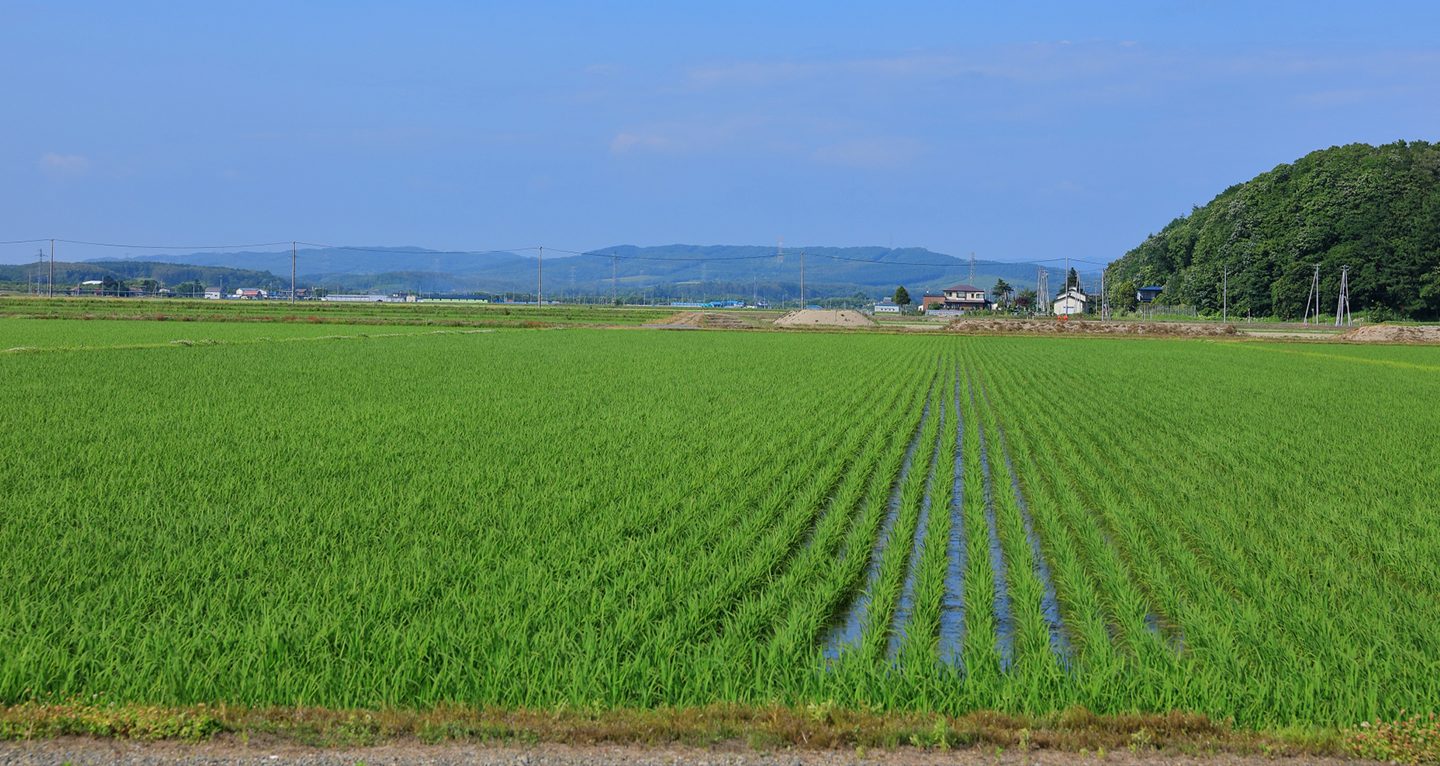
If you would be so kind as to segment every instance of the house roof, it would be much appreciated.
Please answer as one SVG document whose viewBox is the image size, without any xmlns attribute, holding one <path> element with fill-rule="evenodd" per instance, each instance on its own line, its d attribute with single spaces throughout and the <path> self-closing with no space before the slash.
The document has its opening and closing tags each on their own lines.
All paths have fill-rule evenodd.
<svg viewBox="0 0 1440 766">
<path fill-rule="evenodd" d="M 944 289 L 945 292 L 984 292 L 983 289 L 972 285 L 964 284 L 958 284 Z"/>
</svg>

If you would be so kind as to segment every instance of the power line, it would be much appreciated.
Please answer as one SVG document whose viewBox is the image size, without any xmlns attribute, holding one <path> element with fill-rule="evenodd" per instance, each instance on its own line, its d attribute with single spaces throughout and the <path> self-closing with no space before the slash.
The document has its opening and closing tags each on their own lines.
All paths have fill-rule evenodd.
<svg viewBox="0 0 1440 766">
<path fill-rule="evenodd" d="M 22 240 L 0 241 L 0 245 L 29 244 L 43 243 L 51 240 L 48 239 L 25 239 L 27 240 Z"/>
<path fill-rule="evenodd" d="M 166 245 L 147 245 L 83 241 L 55 238 L 55 242 L 78 245 L 146 250 L 221 250 L 266 247 L 281 247 L 291 242 L 278 242 L 224 245 L 188 245 L 184 246 Z"/>
<path fill-rule="evenodd" d="M 485 250 L 436 250 L 343 246 L 301 241 L 296 244 L 303 244 L 308 247 L 358 252 L 367 252 L 396 255 L 414 255 L 418 256 L 435 255 L 484 255 L 496 253 L 515 253 L 525 251 L 537 250 L 537 246 L 531 246 L 512 248 L 496 248 Z"/>
</svg>

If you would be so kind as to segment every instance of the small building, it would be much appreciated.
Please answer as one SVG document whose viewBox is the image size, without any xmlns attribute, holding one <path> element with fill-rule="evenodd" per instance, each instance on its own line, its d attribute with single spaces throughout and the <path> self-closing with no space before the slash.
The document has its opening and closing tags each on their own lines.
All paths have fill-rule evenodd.
<svg viewBox="0 0 1440 766">
<path fill-rule="evenodd" d="M 211 300 L 219 300 L 223 298 L 223 292 L 221 287 L 206 287 L 203 294 L 204 299 Z"/>
<path fill-rule="evenodd" d="M 235 291 L 234 296 L 239 299 L 256 300 L 263 299 L 268 297 L 265 290 L 252 288 L 240 288 Z"/>
<path fill-rule="evenodd" d="M 1087 296 L 1077 288 L 1072 287 L 1059 294 L 1052 303 L 1052 313 L 1059 316 L 1079 315 L 1085 313 L 1088 300 Z"/>
<path fill-rule="evenodd" d="M 935 295 L 927 294 L 922 296 L 920 303 L 920 307 L 921 311 L 928 311 L 937 308 L 943 308 L 945 301 L 945 295 Z"/>
<path fill-rule="evenodd" d="M 872 311 L 877 314 L 901 314 L 901 307 L 889 299 L 885 299 L 875 304 Z"/>
<path fill-rule="evenodd" d="M 1139 302 L 1147 304 L 1153 302 L 1160 294 L 1164 288 L 1160 286 L 1145 286 L 1137 289 L 1136 297 Z"/>
</svg>

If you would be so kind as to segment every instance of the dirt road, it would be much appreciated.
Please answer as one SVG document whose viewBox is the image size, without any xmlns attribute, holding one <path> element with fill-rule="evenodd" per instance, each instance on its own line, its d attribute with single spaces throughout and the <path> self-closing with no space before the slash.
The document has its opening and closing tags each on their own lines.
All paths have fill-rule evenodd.
<svg viewBox="0 0 1440 766">
<path fill-rule="evenodd" d="M 756 751 L 741 745 L 714 748 L 611 746 L 536 745 L 532 746 L 399 743 L 370 747 L 327 749 L 222 740 L 191 744 L 168 742 L 140 742 L 83 738 L 64 738 L 53 740 L 0 742 L 0 766 L 38 766 L 51 764 L 145 766 L 182 763 L 191 766 L 277 766 L 284 763 L 306 766 L 345 766 L 393 764 L 529 766 L 784 766 L 896 766 L 915 763 L 919 766 L 1015 764 L 1054 766 L 1073 764 L 1112 764 L 1118 766 L 1146 766 L 1164 764 L 1192 764 L 1196 766 L 1275 766 L 1279 764 L 1354 764 L 1363 762 L 1329 758 L 1279 758 L 1271 756 L 1222 754 L 1197 756 L 1151 752 L 1112 751 L 1104 754 L 984 749 L 965 749 L 945 751 L 904 748 L 888 751 Z"/>
</svg>

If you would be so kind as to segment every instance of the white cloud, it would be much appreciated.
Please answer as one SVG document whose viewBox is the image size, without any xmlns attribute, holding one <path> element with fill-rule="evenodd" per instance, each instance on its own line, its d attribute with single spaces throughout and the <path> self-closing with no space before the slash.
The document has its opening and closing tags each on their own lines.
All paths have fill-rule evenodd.
<svg viewBox="0 0 1440 766">
<path fill-rule="evenodd" d="M 917 141 L 906 138 L 864 138 L 833 143 L 816 149 L 811 156 L 817 162 L 862 169 L 881 170 L 898 168 L 909 164 L 922 154 L 923 146 Z"/>
<path fill-rule="evenodd" d="M 732 118 L 723 120 L 698 120 L 679 122 L 671 122 L 622 130 L 613 137 L 610 143 L 611 152 L 618 155 L 645 151 L 674 154 L 713 151 L 747 138 L 753 138 L 756 130 L 769 121 L 762 118 Z"/>
<path fill-rule="evenodd" d="M 90 161 L 82 155 L 51 153 L 42 154 L 39 160 L 39 164 L 42 170 L 48 174 L 55 176 L 73 176 L 85 173 L 89 169 Z"/>
</svg>

